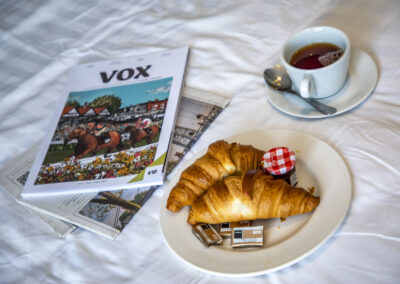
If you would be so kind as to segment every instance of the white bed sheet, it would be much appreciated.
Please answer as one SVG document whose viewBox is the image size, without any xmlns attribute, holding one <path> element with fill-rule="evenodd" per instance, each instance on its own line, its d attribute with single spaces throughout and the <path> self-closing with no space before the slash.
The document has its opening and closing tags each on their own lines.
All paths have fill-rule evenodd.
<svg viewBox="0 0 400 284">
<path fill-rule="evenodd" d="M 235 279 L 213 276 L 194 270 L 173 255 L 166 246 L 160 232 L 158 221 L 159 208 L 164 188 L 158 190 L 118 238 L 112 241 L 83 230 L 78 229 L 64 239 L 58 238 L 38 219 L 15 203 L 4 191 L 0 191 L 0 283 L 300 283 L 400 283 L 400 227 L 398 219 L 400 215 L 400 93 L 400 5 L 398 1 L 323 1 L 95 1 L 34 1 L 2 1 L 0 5 L 0 167 L 30 147 L 44 135 L 64 83 L 66 70 L 75 64 L 104 59 L 125 57 L 188 45 L 192 47 L 186 80 L 186 86 L 213 93 L 221 93 L 232 97 L 231 102 L 185 158 L 184 162 L 215 140 L 251 130 L 267 128 L 299 129 L 325 141 L 340 153 L 350 169 L 353 181 L 353 201 L 347 218 L 329 241 L 309 257 L 288 268 L 264 276 L 242 279 Z M 352 45 L 366 51 L 378 65 L 379 81 L 374 91 L 365 102 L 351 111 L 329 119 L 310 120 L 293 118 L 278 111 L 266 100 L 262 73 L 263 69 L 277 62 L 280 47 L 284 40 L 296 31 L 315 25 L 330 25 L 344 30 L 350 38 Z"/>
</svg>

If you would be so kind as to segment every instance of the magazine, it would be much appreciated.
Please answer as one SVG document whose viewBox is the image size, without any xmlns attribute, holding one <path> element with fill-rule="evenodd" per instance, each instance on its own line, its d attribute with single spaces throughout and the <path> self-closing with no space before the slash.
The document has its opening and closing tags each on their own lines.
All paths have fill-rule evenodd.
<svg viewBox="0 0 400 284">
<path fill-rule="evenodd" d="M 167 154 L 172 137 L 189 50 L 189 48 L 180 48 L 152 54 L 118 60 L 111 60 L 75 66 L 69 72 L 64 95 L 57 108 L 56 116 L 52 121 L 49 132 L 42 142 L 22 192 L 23 197 L 33 196 L 54 195 L 71 193 L 97 192 L 104 189 L 109 191 L 163 184 L 165 178 Z"/>
<path fill-rule="evenodd" d="M 114 240 L 153 193 L 157 186 L 146 187 L 108 192 L 88 193 L 34 197 L 23 197 L 13 194 L 19 203 L 38 212 L 50 215 Z M 201 92 L 193 89 L 186 88 L 179 109 L 173 138 L 168 157 L 168 163 L 167 174 L 171 172 L 176 165 L 228 103 L 230 99 L 220 95 Z M 0 186 L 9 191 L 15 190 L 15 185 L 24 183 L 37 152 L 39 145 L 37 144 L 10 163 L 0 174 Z M 2 183 L 7 178 L 12 182 Z"/>
</svg>

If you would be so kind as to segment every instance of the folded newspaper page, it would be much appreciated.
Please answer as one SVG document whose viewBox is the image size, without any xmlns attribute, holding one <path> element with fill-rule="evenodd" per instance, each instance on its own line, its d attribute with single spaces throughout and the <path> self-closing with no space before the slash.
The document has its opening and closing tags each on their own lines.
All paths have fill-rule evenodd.
<svg viewBox="0 0 400 284">
<path fill-rule="evenodd" d="M 0 187 L 2 188 L 16 200 L 21 198 L 20 195 L 24 185 L 34 158 L 39 148 L 39 143 L 37 143 L 26 152 L 22 154 L 16 158 L 8 165 L 3 168 L 0 172 Z M 40 212 L 36 210 L 32 210 L 28 209 L 31 213 L 36 215 L 54 231 L 57 236 L 64 237 L 68 234 L 75 229 L 75 226 L 60 220 L 57 218 L 49 215 L 48 212 L 44 213 Z"/>
<path fill-rule="evenodd" d="M 79 193 L 118 190 L 163 184 L 166 172 L 166 158 L 170 144 L 180 101 L 189 48 L 185 47 L 136 57 L 96 62 L 75 66 L 69 70 L 64 93 L 56 110 L 56 114 L 51 123 L 50 130 L 42 142 L 22 192 L 22 196 L 58 195 L 67 193 Z"/>
<path fill-rule="evenodd" d="M 157 186 L 123 190 L 93 193 L 84 193 L 37 197 L 22 197 L 14 195 L 21 204 L 36 211 L 55 217 L 106 237 L 113 239 L 118 235 L 153 193 Z M 219 95 L 207 93 L 187 88 L 181 102 L 176 123 L 173 139 L 168 157 L 168 164 L 167 173 L 169 173 L 188 151 L 228 103 L 230 99 Z M 13 183 L 0 183 L 1 187 L 8 191 L 13 190 L 12 186 L 17 180 L 21 185 L 26 178 L 37 152 L 38 144 L 16 159 L 6 167 L 8 175 L 14 179 Z"/>
</svg>

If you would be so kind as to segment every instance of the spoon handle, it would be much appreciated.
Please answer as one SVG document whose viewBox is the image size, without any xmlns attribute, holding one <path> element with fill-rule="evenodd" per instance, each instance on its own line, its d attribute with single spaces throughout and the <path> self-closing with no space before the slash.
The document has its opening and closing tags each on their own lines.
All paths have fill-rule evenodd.
<svg viewBox="0 0 400 284">
<path fill-rule="evenodd" d="M 304 98 L 299 94 L 296 92 L 292 90 L 286 90 L 286 92 L 293 94 L 299 97 L 308 103 L 322 113 L 326 115 L 330 115 L 335 113 L 337 112 L 336 108 L 326 105 L 314 99 L 310 98 Z"/>
<path fill-rule="evenodd" d="M 330 115 L 336 113 L 336 108 L 323 104 L 318 101 L 314 99 L 306 98 L 303 99 L 308 102 L 311 105 L 322 113 L 326 115 Z"/>
</svg>

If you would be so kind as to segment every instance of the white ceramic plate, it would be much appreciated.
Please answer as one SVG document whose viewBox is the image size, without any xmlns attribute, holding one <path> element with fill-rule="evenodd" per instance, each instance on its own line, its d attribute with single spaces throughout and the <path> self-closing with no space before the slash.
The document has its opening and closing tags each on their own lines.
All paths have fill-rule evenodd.
<svg viewBox="0 0 400 284">
<path fill-rule="evenodd" d="M 255 222 L 264 225 L 264 247 L 256 249 L 231 249 L 227 239 L 222 247 L 213 247 L 205 248 L 192 233 L 191 227 L 186 221 L 189 210 L 187 206 L 177 213 L 172 213 L 166 209 L 166 201 L 173 186 L 178 182 L 180 173 L 176 174 L 167 187 L 163 197 L 160 212 L 160 220 L 161 230 L 167 244 L 178 257 L 190 265 L 202 271 L 218 275 L 233 276 L 254 276 L 278 270 L 288 266 L 307 256 L 319 247 L 334 233 L 345 217 L 351 201 L 351 178 L 345 163 L 335 150 L 325 143 L 314 137 L 303 133 L 286 130 L 262 130 L 231 137 L 226 141 L 252 145 L 264 151 L 277 146 L 286 146 L 295 152 L 297 160 L 296 165 L 296 170 L 300 186 L 306 189 L 315 188 L 315 194 L 321 197 L 321 203 L 313 213 L 289 217 L 282 223 L 280 219 L 260 220 Z M 207 151 L 204 150 L 189 161 L 183 169 L 192 164 L 195 160 Z"/>
<path fill-rule="evenodd" d="M 361 104 L 369 95 L 373 90 L 377 82 L 378 76 L 378 72 L 376 64 L 368 54 L 361 50 L 356 48 L 352 48 L 349 69 L 349 75 L 343 88 L 336 94 L 330 97 L 320 100 L 322 103 L 327 104 L 336 108 L 337 112 L 332 115 L 325 115 L 315 110 L 315 109 L 299 98 L 295 96 L 279 92 L 266 85 L 266 95 L 270 103 L 279 110 L 287 114 L 298 117 L 307 118 L 324 118 L 341 114 Z"/>
</svg>

